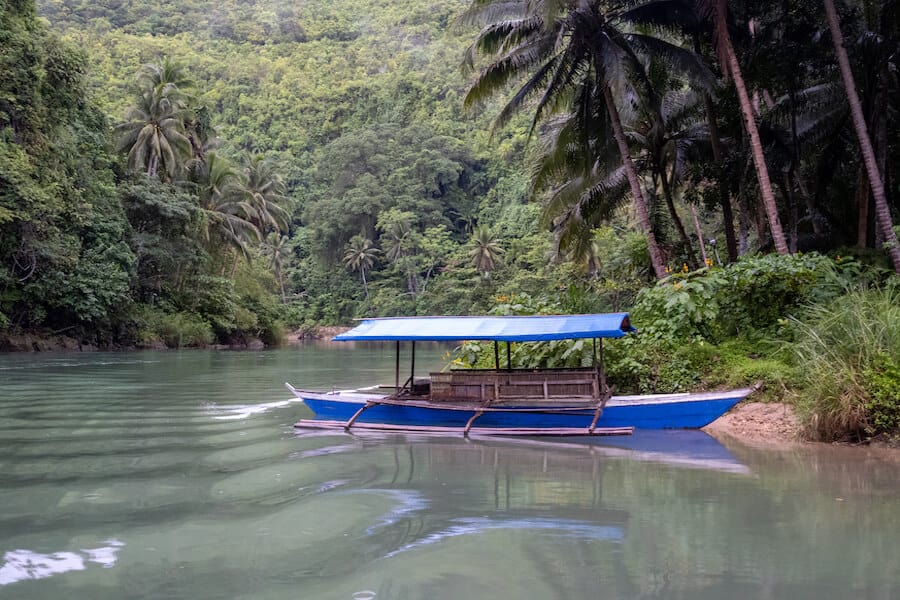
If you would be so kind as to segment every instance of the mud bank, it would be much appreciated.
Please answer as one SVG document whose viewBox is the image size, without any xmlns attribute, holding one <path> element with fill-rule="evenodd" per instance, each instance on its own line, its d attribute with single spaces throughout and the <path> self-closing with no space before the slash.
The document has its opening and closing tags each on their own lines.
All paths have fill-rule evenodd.
<svg viewBox="0 0 900 600">
<path fill-rule="evenodd" d="M 738 405 L 728 413 L 702 429 L 715 437 L 728 437 L 754 444 L 775 445 L 779 446 L 805 443 L 800 437 L 800 424 L 792 406 L 782 403 L 745 402 Z"/>
</svg>

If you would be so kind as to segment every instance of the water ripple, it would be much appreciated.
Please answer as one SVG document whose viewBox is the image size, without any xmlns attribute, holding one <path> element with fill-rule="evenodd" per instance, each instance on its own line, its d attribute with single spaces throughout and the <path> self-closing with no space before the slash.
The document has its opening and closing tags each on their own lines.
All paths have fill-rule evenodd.
<svg viewBox="0 0 900 600">
<path fill-rule="evenodd" d="M 622 529 L 616 526 L 604 526 L 585 521 L 536 518 L 505 518 L 493 519 L 485 517 L 453 519 L 455 524 L 443 530 L 428 535 L 420 539 L 405 545 L 385 555 L 386 559 L 408 551 L 435 544 L 454 537 L 476 535 L 492 530 L 507 530 L 546 531 L 559 536 L 615 541 L 620 542 L 624 536 Z"/>
</svg>

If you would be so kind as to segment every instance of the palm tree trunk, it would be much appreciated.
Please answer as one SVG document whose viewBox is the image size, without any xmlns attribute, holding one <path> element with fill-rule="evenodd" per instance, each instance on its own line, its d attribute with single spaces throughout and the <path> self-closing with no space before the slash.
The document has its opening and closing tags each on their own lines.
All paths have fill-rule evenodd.
<svg viewBox="0 0 900 600">
<path fill-rule="evenodd" d="M 603 83 L 603 91 L 607 110 L 610 117 L 614 135 L 628 179 L 641 227 L 644 231 L 647 241 L 652 265 L 657 279 L 662 279 L 666 277 L 664 260 L 652 228 L 648 205 L 638 178 L 636 169 L 631 158 L 618 111 L 611 90 L 607 84 Z"/>
<path fill-rule="evenodd" d="M 703 96 L 706 117 L 710 135 L 710 139 L 714 160 L 718 169 L 720 191 L 719 195 L 722 212 L 722 220 L 729 263 L 738 259 L 738 246 L 734 226 L 734 217 L 731 200 L 731 195 L 721 180 L 722 176 L 723 154 L 720 135 L 716 121 L 713 102 L 710 94 L 704 92 Z"/>
<path fill-rule="evenodd" d="M 739 209 L 738 220 L 739 224 L 738 247 L 738 252 L 739 256 L 743 256 L 749 252 L 749 236 L 751 224 L 749 213 L 750 211 L 747 205 L 747 199 L 744 197 L 743 190 L 740 190 L 738 198 L 738 205 Z"/>
<path fill-rule="evenodd" d="M 791 189 L 791 182 L 787 173 L 785 173 L 782 181 L 779 186 L 782 192 L 782 196 L 787 202 L 788 226 L 788 242 L 790 251 L 792 254 L 797 252 L 798 246 L 798 212 Z"/>
<path fill-rule="evenodd" d="M 738 246 L 735 231 L 731 194 L 723 182 L 723 166 L 724 158 L 721 140 L 716 119 L 714 103 L 710 93 L 703 91 L 704 110 L 710 137 L 710 142 L 714 160 L 717 170 L 719 190 L 719 199 L 722 211 L 722 223 L 725 237 L 727 253 L 729 262 L 735 262 L 738 257 Z M 699 34 L 694 32 L 693 40 L 694 51 L 697 56 L 702 56 L 702 51 Z"/>
<path fill-rule="evenodd" d="M 870 194 L 865 171 L 865 166 L 860 164 L 857 182 L 857 190 L 856 194 L 857 208 L 857 247 L 864 248 L 868 247 L 869 231 L 869 216 Z"/>
<path fill-rule="evenodd" d="M 284 284 L 284 278 L 280 268 L 278 270 L 277 277 L 279 284 L 281 296 L 282 304 L 286 304 L 286 296 Z"/>
<path fill-rule="evenodd" d="M 789 252 L 778 214 L 778 210 L 761 143 L 753 109 L 736 55 L 727 28 L 724 0 L 718 0 L 715 12 L 715 26 L 717 40 L 725 59 L 728 71 L 731 75 L 736 89 L 746 130 L 749 137 L 750 146 L 770 230 L 776 250 L 780 254 L 788 254 Z"/>
<path fill-rule="evenodd" d="M 658 171 L 667 208 L 669 212 L 687 254 L 688 261 L 692 269 L 698 268 L 697 258 L 684 226 L 677 212 L 671 191 L 671 187 L 665 173 L 665 167 L 659 166 Z"/>
<path fill-rule="evenodd" d="M 875 203 L 875 210 L 880 232 L 884 239 L 896 273 L 900 274 L 900 246 L 893 230 L 889 206 L 888 207 L 883 181 L 881 177 L 871 140 L 869 136 L 846 49 L 844 48 L 841 30 L 833 0 L 823 0 L 841 73 L 851 110 L 852 119 L 859 141 L 864 163 Z"/>
<path fill-rule="evenodd" d="M 711 264 L 708 258 L 707 252 L 706 252 L 704 239 L 698 216 L 693 203 L 690 208 L 692 213 L 694 225 L 698 236 L 699 244 L 704 265 L 704 266 L 708 266 Z"/>
</svg>

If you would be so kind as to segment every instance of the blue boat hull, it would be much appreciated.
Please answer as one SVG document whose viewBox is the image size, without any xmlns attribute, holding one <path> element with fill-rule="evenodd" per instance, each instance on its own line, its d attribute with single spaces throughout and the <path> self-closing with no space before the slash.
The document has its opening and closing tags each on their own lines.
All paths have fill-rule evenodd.
<svg viewBox="0 0 900 600">
<path fill-rule="evenodd" d="M 676 401 L 618 404 L 610 404 L 604 410 L 595 427 L 602 428 L 633 427 L 641 429 L 697 429 L 710 423 L 726 412 L 742 399 L 744 395 L 728 395 L 721 397 Z M 382 404 L 369 407 L 361 413 L 354 422 L 414 426 L 465 427 L 470 418 L 476 414 L 477 407 L 462 410 L 434 407 Z M 589 428 L 594 418 L 594 409 L 586 409 L 561 413 L 542 412 L 532 407 L 525 409 L 511 407 L 507 410 L 484 412 L 473 424 L 473 428 Z M 365 402 L 298 394 L 315 414 L 316 420 L 348 421 L 364 406 Z"/>
</svg>

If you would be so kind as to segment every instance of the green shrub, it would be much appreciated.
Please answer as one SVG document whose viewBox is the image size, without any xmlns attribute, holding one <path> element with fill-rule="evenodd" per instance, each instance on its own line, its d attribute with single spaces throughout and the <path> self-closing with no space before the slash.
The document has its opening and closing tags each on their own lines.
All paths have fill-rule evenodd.
<svg viewBox="0 0 900 600">
<path fill-rule="evenodd" d="M 831 258 L 814 253 L 803 255 L 758 255 L 743 257 L 737 262 L 726 267 L 678 273 L 639 293 L 632 312 L 634 321 L 644 335 L 660 340 L 675 341 L 695 339 L 717 342 L 734 337 L 756 336 L 779 325 L 780 321 L 801 307 L 810 303 L 826 301 L 842 293 L 847 280 L 855 277 L 857 264 L 851 259 L 843 259 L 838 267 Z"/>
<path fill-rule="evenodd" d="M 695 390 L 701 387 L 704 376 L 712 363 L 715 349 L 712 345 L 700 341 L 688 344 L 670 344 L 639 335 L 605 343 L 605 361 L 610 383 L 615 386 L 617 393 L 671 393 Z"/>
<path fill-rule="evenodd" d="M 162 320 L 160 330 L 161 337 L 167 346 L 176 348 L 185 347 L 200 347 L 207 346 L 213 343 L 215 339 L 211 326 L 201 316 L 194 313 L 179 312 L 174 314 L 168 315 Z"/>
<path fill-rule="evenodd" d="M 760 394 L 754 395 L 755 399 L 779 401 L 783 400 L 786 389 L 795 378 L 795 369 L 775 344 L 759 339 L 750 340 L 743 338 L 728 340 L 716 346 L 714 355 L 708 372 L 704 377 L 704 383 L 709 387 L 724 387 L 731 388 L 754 385 L 760 385 Z"/>
<path fill-rule="evenodd" d="M 868 393 L 869 400 L 866 405 L 871 429 L 873 433 L 894 433 L 900 430 L 900 360 L 896 356 L 889 356 L 885 354 L 879 354 L 872 359 L 863 371 L 863 384 Z"/>
<path fill-rule="evenodd" d="M 161 309 L 144 305 L 134 311 L 133 319 L 136 327 L 135 341 L 140 345 L 148 346 L 153 344 L 162 343 L 171 348 L 209 346 L 215 339 L 211 325 L 196 313 L 182 312 L 171 313 Z"/>
<path fill-rule="evenodd" d="M 729 342 L 720 346 L 707 342 L 699 335 L 687 340 L 675 340 L 659 334 L 652 326 L 645 328 L 642 321 L 638 334 L 604 342 L 604 360 L 610 384 L 614 386 L 617 393 L 670 393 L 724 386 L 730 387 L 763 383 L 766 388 L 781 390 L 790 378 L 790 367 L 782 361 L 768 355 L 760 356 L 761 343 L 743 340 Z M 549 342 L 512 344 L 511 357 L 514 368 L 554 367 L 584 367 L 593 364 L 594 348 L 591 340 L 562 340 Z M 509 315 L 552 314 L 564 312 L 557 303 L 523 294 L 512 297 L 500 296 L 492 314 Z M 456 354 L 456 365 L 491 369 L 494 365 L 493 345 L 489 343 L 469 342 L 461 345 Z M 500 366 L 506 365 L 505 348 L 500 347 Z M 569 297 L 563 297 L 563 303 L 571 302 Z M 699 280 L 696 285 L 707 285 Z M 675 313 L 676 318 L 683 315 Z"/>
<path fill-rule="evenodd" d="M 862 439 L 868 436 L 895 432 L 898 425 L 898 373 L 896 357 L 900 356 L 900 281 L 895 280 L 883 288 L 851 291 L 830 303 L 810 307 L 802 320 L 795 321 L 797 339 L 791 347 L 796 362 L 798 379 L 797 404 L 809 435 L 815 439 L 826 440 Z"/>
</svg>

